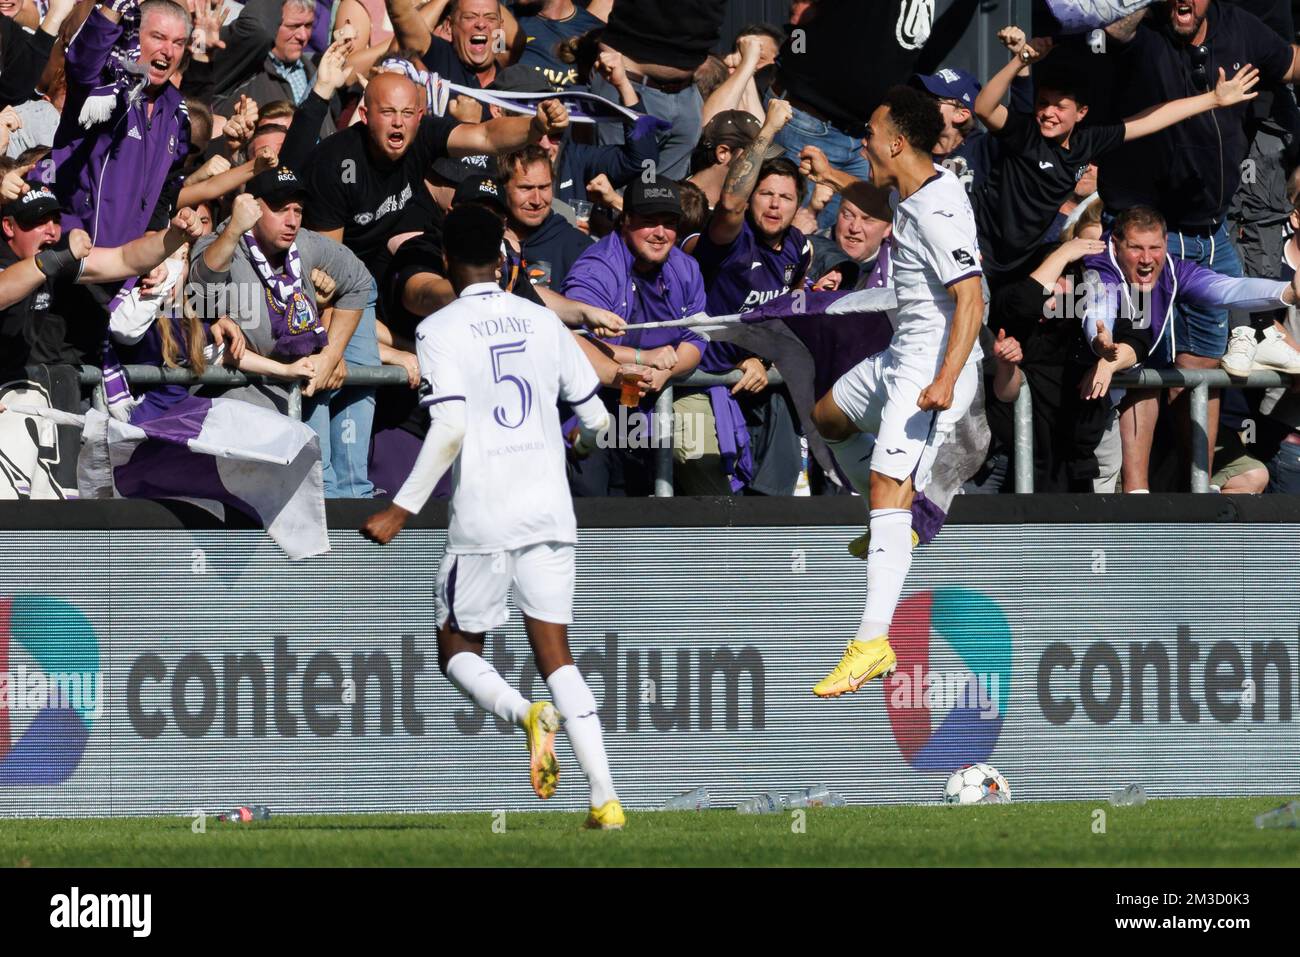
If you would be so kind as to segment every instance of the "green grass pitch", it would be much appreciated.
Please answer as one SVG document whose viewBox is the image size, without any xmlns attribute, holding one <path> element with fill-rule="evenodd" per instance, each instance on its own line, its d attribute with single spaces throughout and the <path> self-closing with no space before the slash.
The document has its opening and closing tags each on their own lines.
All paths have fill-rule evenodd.
<svg viewBox="0 0 1300 957">
<path fill-rule="evenodd" d="M 790 815 L 743 816 L 730 809 L 701 812 L 629 812 L 628 829 L 620 833 L 581 831 L 582 814 L 510 811 L 501 820 L 488 813 L 289 816 L 243 825 L 207 820 L 206 833 L 193 833 L 189 818 L 38 820 L 0 820 L 0 866 L 930 866 L 1300 866 L 1300 830 L 1256 830 L 1252 817 L 1284 802 L 1269 798 L 1153 800 L 1141 808 L 1112 808 L 1103 802 L 1027 803 L 988 807 L 898 806 L 809 810 L 802 822 Z M 1105 833 L 1097 833 L 1097 809 L 1104 811 Z"/>
</svg>

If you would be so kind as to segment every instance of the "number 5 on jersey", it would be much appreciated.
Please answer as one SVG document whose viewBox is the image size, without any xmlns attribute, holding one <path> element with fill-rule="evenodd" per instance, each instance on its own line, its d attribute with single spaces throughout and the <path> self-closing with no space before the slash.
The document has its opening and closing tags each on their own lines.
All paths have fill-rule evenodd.
<svg viewBox="0 0 1300 957">
<path fill-rule="evenodd" d="M 525 353 L 527 344 L 526 339 L 515 342 L 494 345 L 490 347 L 494 381 L 499 384 L 508 383 L 517 391 L 520 409 L 517 420 L 511 421 L 505 404 L 496 406 L 493 411 L 494 420 L 504 428 L 513 429 L 520 427 L 527 419 L 531 409 L 533 389 L 527 380 L 518 376 L 507 374 L 503 369 L 503 359 L 508 356 Z"/>
</svg>

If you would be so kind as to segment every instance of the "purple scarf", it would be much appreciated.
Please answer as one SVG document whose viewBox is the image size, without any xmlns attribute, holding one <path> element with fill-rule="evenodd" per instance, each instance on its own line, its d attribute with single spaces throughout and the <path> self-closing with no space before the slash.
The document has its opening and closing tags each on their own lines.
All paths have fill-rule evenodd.
<svg viewBox="0 0 1300 957">
<path fill-rule="evenodd" d="M 265 255 L 260 249 L 252 233 L 248 231 L 243 237 L 252 264 L 262 282 L 265 292 L 272 333 L 275 338 L 274 353 L 280 356 L 298 358 L 319 352 L 328 342 L 327 332 L 319 321 L 312 298 L 304 289 L 301 260 L 295 243 L 286 251 L 284 272 L 276 273 Z"/>
</svg>

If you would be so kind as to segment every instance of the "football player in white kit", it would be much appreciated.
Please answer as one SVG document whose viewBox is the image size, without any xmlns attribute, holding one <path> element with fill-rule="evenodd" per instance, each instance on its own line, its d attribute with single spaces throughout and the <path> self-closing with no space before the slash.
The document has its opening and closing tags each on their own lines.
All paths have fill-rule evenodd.
<svg viewBox="0 0 1300 957">
<path fill-rule="evenodd" d="M 935 99 L 913 88 L 893 87 L 870 118 L 864 151 L 871 164 L 871 188 L 897 190 L 891 245 L 894 284 L 898 301 L 889 349 L 863 361 L 841 377 L 814 409 L 813 422 L 855 487 L 870 503 L 866 606 L 861 623 L 838 666 L 812 690 L 821 698 L 854 692 L 866 682 L 893 672 L 897 659 L 887 637 L 910 565 L 914 540 L 910 511 L 914 492 L 924 489 L 939 444 L 968 411 L 978 385 L 977 339 L 985 308 L 974 217 L 965 192 L 955 175 L 933 164 L 931 151 L 944 125 Z M 805 154 L 805 166 L 824 167 L 824 157 L 812 164 Z M 822 177 L 843 188 L 842 177 Z"/>
<path fill-rule="evenodd" d="M 411 514 L 420 511 L 448 466 L 454 469 L 448 543 L 437 581 L 436 602 L 440 669 L 475 704 L 526 730 L 533 788 L 542 799 L 554 794 L 559 772 L 552 742 L 562 722 L 592 791 L 586 827 L 619 830 L 626 820 L 612 781 L 594 696 L 575 665 L 567 643 L 567 625 L 571 623 L 575 573 L 576 522 L 566 476 L 565 447 L 556 408 L 557 397 L 571 403 L 581 423 L 578 441 L 590 448 L 608 421 L 596 374 L 570 332 L 553 312 L 501 290 L 496 283 L 504 228 L 501 217 L 478 204 L 453 208 L 443 225 L 447 273 L 458 299 L 422 321 L 417 330 L 422 405 L 431 411 L 430 429 L 412 472 L 390 506 L 370 517 L 360 533 L 381 545 L 391 541 Z M 507 597 L 513 587 L 537 665 L 556 702 L 529 702 L 482 657 L 485 634 L 508 621 Z"/>
</svg>

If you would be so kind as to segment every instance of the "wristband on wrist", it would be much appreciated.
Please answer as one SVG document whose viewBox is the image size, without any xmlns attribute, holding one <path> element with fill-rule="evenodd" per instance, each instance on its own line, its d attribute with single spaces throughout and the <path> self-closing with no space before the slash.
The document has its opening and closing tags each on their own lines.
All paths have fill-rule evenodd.
<svg viewBox="0 0 1300 957">
<path fill-rule="evenodd" d="M 635 351 L 635 364 L 642 365 L 642 358 L 641 351 L 638 347 Z"/>
<path fill-rule="evenodd" d="M 36 253 L 35 262 L 38 269 L 48 278 L 71 278 L 79 275 L 81 268 L 81 262 L 70 249 L 47 249 Z"/>
</svg>

